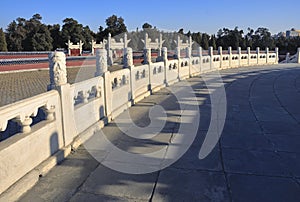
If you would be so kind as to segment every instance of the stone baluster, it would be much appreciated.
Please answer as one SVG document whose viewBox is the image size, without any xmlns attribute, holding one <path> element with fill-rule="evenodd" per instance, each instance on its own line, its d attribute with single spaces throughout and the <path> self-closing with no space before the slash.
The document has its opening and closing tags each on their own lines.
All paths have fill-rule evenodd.
<svg viewBox="0 0 300 202">
<path fill-rule="evenodd" d="M 88 103 L 88 99 L 90 92 L 88 91 L 82 91 L 81 94 L 81 98 L 83 102 L 84 103 Z"/>
<path fill-rule="evenodd" d="M 55 108 L 55 106 L 51 106 L 48 108 L 44 108 L 43 110 L 46 114 L 46 120 L 50 121 L 54 120 L 55 116 L 54 118 Z"/>
<path fill-rule="evenodd" d="M 27 133 L 31 132 L 31 128 L 30 126 L 32 123 L 32 118 L 30 116 L 27 116 L 23 117 L 22 118 L 20 117 L 15 119 L 15 120 L 21 127 L 21 133 Z"/>
</svg>

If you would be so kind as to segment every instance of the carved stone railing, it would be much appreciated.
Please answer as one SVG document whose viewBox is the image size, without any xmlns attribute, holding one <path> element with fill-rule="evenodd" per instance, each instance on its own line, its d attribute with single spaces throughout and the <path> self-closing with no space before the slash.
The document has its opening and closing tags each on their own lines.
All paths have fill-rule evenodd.
<svg viewBox="0 0 300 202">
<path fill-rule="evenodd" d="M 177 55 L 178 59 L 168 60 L 168 50 L 163 46 L 161 55 L 160 62 L 149 62 L 141 66 L 133 66 L 132 48 L 124 48 L 124 68 L 113 72 L 107 71 L 107 51 L 101 50 L 96 51 L 96 62 L 95 77 L 70 85 L 67 80 L 66 69 L 66 56 L 61 52 L 54 52 L 49 55 L 49 67 L 50 79 L 49 92 L 9 105 L 0 108 L 0 131 L 7 131 L 8 123 L 15 122 L 20 125 L 20 129 L 15 135 L 0 143 L 0 171 L 0 180 L 0 193 L 6 189 L 37 165 L 62 148 L 73 144 L 77 137 L 101 121 L 105 120 L 110 121 L 137 101 L 157 90 L 186 78 L 206 72 L 241 66 L 273 64 L 278 63 L 278 49 L 274 52 L 262 51 L 258 49 L 254 52 L 248 48 L 246 52 L 242 52 L 240 48 L 232 54 L 231 48 L 224 52 L 220 47 L 217 52 L 211 48 L 207 51 L 198 48 L 198 56 L 191 56 L 190 42 L 185 44 L 186 52 L 184 59 Z M 44 111 L 45 117 L 40 121 L 36 121 L 33 117 L 37 115 L 39 111 Z M 180 52 L 181 48 L 177 47 L 176 53 Z M 151 54 L 151 50 L 147 50 L 147 54 Z M 23 155 L 16 157 L 19 153 Z"/>
<path fill-rule="evenodd" d="M 64 146 L 64 142 L 61 118 L 61 105 L 58 91 L 50 91 L 6 106 L 0 107 L 0 130 L 2 133 L 9 132 L 7 125 L 9 121 L 17 122 L 21 127 L 21 131 L 15 131 L 17 134 L 9 134 L 14 136 L 12 136 L 0 143 L 0 193 L 4 191 L 23 176 L 52 155 Z M 39 109 L 44 111 L 45 116 L 41 118 L 39 122 L 32 124 L 34 119 L 38 115 Z"/>
</svg>

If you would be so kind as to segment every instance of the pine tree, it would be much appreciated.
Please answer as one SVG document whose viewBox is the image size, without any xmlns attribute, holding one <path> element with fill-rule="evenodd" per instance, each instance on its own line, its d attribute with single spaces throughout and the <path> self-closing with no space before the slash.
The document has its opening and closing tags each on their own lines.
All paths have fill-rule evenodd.
<svg viewBox="0 0 300 202">
<path fill-rule="evenodd" d="M 0 30 L 0 51 L 5 52 L 7 52 L 7 45 L 6 41 L 5 34 L 2 29 L 1 27 Z"/>
</svg>

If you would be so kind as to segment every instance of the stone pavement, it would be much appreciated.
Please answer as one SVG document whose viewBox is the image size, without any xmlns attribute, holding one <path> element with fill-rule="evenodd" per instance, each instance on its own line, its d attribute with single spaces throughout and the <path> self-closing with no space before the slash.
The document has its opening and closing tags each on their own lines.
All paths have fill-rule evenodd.
<svg viewBox="0 0 300 202">
<path fill-rule="evenodd" d="M 64 161 L 49 172 L 46 176 L 42 176 L 37 184 L 21 197 L 19 201 L 250 201 L 300 201 L 300 66 L 290 64 L 284 65 L 231 69 L 220 71 L 226 88 L 227 100 L 227 112 L 225 125 L 220 139 L 211 153 L 204 160 L 199 160 L 198 155 L 211 121 L 211 100 L 203 77 L 196 77 L 187 80 L 193 87 L 199 103 L 200 115 L 200 123 L 196 138 L 187 152 L 174 164 L 162 170 L 153 173 L 134 175 L 121 173 L 110 169 L 104 166 L 92 157 L 82 145 Z M 167 146 L 174 138 L 174 133 L 180 124 L 175 122 L 168 124 L 157 136 L 150 140 L 142 140 L 129 138 L 113 123 L 108 124 L 102 131 L 109 140 L 120 149 L 134 153 L 147 153 L 155 151 Z M 130 114 L 135 123 L 140 126 L 147 126 L 150 122 L 147 117 L 148 111 L 153 105 L 161 105 L 168 111 L 177 111 L 179 106 L 174 96 L 166 88 L 148 97 L 129 109 Z M 167 113 L 170 118 L 177 118 L 173 113 Z M 215 84 L 221 80 L 210 80 L 210 84 Z M 123 165 L 119 162 L 121 166 L 134 166 L 139 167 L 138 163 L 134 165 Z M 97 151 L 101 161 L 101 153 L 107 151 Z"/>
<path fill-rule="evenodd" d="M 0 73 L 0 107 L 14 102 L 34 96 L 43 93 L 47 91 L 47 86 L 50 82 L 49 71 L 48 69 L 41 69 L 37 70 L 23 71 L 18 71 L 10 73 Z M 82 66 L 84 67 L 77 67 L 67 68 L 67 78 L 69 83 L 73 83 L 78 80 L 77 76 L 80 71 L 84 72 L 84 74 L 88 74 L 88 77 L 94 76 L 94 72 L 96 71 L 94 67 L 93 68 Z M 110 71 L 114 71 L 122 68 L 119 66 L 114 66 L 109 68 Z M 89 69 L 88 73 L 85 69 Z"/>
</svg>

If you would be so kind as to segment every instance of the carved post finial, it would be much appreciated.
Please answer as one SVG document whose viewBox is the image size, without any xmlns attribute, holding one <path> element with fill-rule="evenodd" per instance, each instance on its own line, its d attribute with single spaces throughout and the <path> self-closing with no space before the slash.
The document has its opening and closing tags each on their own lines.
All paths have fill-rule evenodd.
<svg viewBox="0 0 300 202">
<path fill-rule="evenodd" d="M 168 59 L 167 47 L 162 47 L 162 58 L 165 63 Z"/>
<path fill-rule="evenodd" d="M 50 80 L 50 84 L 48 88 L 51 89 L 55 88 L 55 87 L 63 85 L 67 83 L 67 79 L 66 62 L 66 57 L 64 53 L 62 52 L 53 52 L 48 55 L 49 61 L 49 68 Z"/>
<path fill-rule="evenodd" d="M 133 59 L 132 48 L 128 47 L 129 48 L 124 49 L 124 57 L 123 57 L 124 59 L 123 64 L 124 62 L 124 67 L 132 67 L 133 65 Z"/>
<path fill-rule="evenodd" d="M 107 51 L 104 49 L 99 49 L 97 50 L 96 51 L 96 72 L 95 76 L 100 76 L 104 73 L 107 72 Z"/>
<path fill-rule="evenodd" d="M 143 52 L 144 56 L 144 60 L 143 64 L 151 64 L 151 49 L 149 48 L 146 49 L 145 48 Z"/>
</svg>

